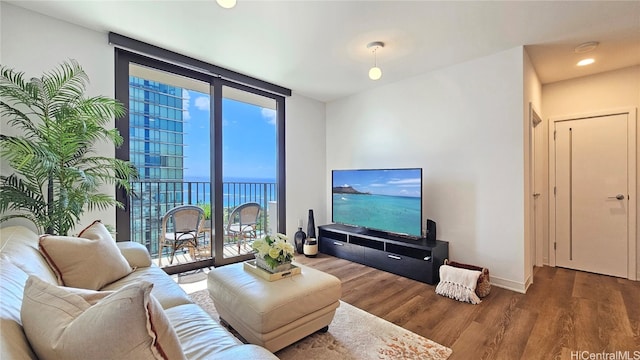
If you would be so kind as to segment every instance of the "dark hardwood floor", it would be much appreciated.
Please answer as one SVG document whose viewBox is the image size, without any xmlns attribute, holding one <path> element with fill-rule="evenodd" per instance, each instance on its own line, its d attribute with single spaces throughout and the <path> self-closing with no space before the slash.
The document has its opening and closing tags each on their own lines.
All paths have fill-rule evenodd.
<svg viewBox="0 0 640 360">
<path fill-rule="evenodd" d="M 452 359 L 583 359 L 575 352 L 599 353 L 602 359 L 602 352 L 628 351 L 628 359 L 640 359 L 640 282 L 553 267 L 535 268 L 534 282 L 525 295 L 493 286 L 490 294 L 478 305 L 466 304 L 437 295 L 433 286 L 331 256 L 320 254 L 317 258 L 296 257 L 296 261 L 334 275 L 342 281 L 342 300 L 377 316 L 453 349 Z"/>
</svg>

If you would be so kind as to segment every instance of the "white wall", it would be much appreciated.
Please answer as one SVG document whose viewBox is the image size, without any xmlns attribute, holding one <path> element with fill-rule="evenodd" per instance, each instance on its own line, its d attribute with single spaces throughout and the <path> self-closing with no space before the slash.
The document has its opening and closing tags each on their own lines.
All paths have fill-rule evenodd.
<svg viewBox="0 0 640 360">
<path fill-rule="evenodd" d="M 523 47 L 517 47 L 509 50 L 384 86 L 327 104 L 327 168 L 325 176 L 329 178 L 331 169 L 403 167 L 423 167 L 424 217 L 435 220 L 438 225 L 438 238 L 449 241 L 450 259 L 489 267 L 494 284 L 520 291 L 525 289 L 524 248 L 523 73 Z M 330 185 L 325 185 L 326 203 L 330 200 Z"/>
<path fill-rule="evenodd" d="M 326 167 L 325 148 L 325 104 L 299 95 L 295 94 L 286 100 L 286 135 L 287 191 L 286 195 L 287 213 L 287 233 L 291 240 L 298 228 L 299 220 L 303 220 L 303 232 L 307 232 L 308 209 L 314 209 L 315 226 L 327 223 L 325 197 L 326 193 L 325 172 Z"/>
<path fill-rule="evenodd" d="M 603 73 L 544 85 L 542 89 L 542 100 L 546 122 L 551 118 L 625 108 L 640 108 L 640 65 Z M 636 204 L 640 204 L 640 181 L 637 181 Z M 640 146 L 636 147 L 636 158 L 638 162 L 636 168 L 640 170 Z M 637 219 L 635 224 L 640 224 L 640 212 L 636 205 Z M 638 250 L 636 260 L 640 262 L 640 246 L 635 246 Z M 640 279 L 640 264 L 636 265 L 637 273 L 637 278 Z M 638 126 L 636 139 L 640 142 L 640 126 Z M 637 232 L 635 236 L 637 243 L 639 236 Z"/>
<path fill-rule="evenodd" d="M 0 63 L 25 72 L 30 76 L 38 76 L 45 71 L 49 71 L 64 60 L 72 58 L 78 60 L 90 78 L 89 95 L 99 95 L 114 96 L 114 51 L 112 46 L 108 45 L 106 33 L 101 33 L 44 16 L 0 1 L 1 33 Z M 317 225 L 326 223 L 325 190 L 325 136 L 324 123 L 325 109 L 322 103 L 295 94 L 286 100 L 286 109 L 287 219 L 287 233 L 293 235 L 297 229 L 298 219 L 303 218 L 306 230 L 308 209 L 314 209 Z M 115 208 L 106 211 L 86 213 L 81 224 L 88 224 L 95 219 L 101 219 L 107 224 L 115 225 Z M 115 151 L 112 146 L 107 145 L 98 150 L 102 154 L 114 157 Z M 4 118 L 0 124 L 2 133 L 12 133 Z M 103 191 L 114 196 L 114 188 L 106 187 Z M 8 174 L 12 170 L 3 166 L 1 170 L 3 174 Z"/>
<path fill-rule="evenodd" d="M 114 97 L 114 61 L 113 48 L 107 44 L 107 35 L 93 31 L 16 7 L 0 1 L 1 21 L 0 30 L 1 38 L 0 63 L 26 73 L 29 77 L 33 76 L 38 77 L 43 73 L 52 70 L 62 62 L 69 59 L 74 59 L 78 61 L 88 75 L 90 82 L 87 92 L 90 97 L 100 94 Z M 106 224 L 115 225 L 115 210 L 106 210 L 84 215 L 81 224 L 89 224 L 96 219 L 101 219 Z M 105 144 L 96 150 L 101 154 L 114 157 L 115 151 L 112 145 Z M 8 127 L 5 118 L 0 123 L 2 133 L 15 134 L 14 130 Z M 110 186 L 105 186 L 102 191 L 107 194 L 114 195 L 116 190 Z M 3 165 L 1 169 L 2 174 L 10 174 L 10 169 Z M 114 121 L 110 126 L 116 126 Z"/>
</svg>

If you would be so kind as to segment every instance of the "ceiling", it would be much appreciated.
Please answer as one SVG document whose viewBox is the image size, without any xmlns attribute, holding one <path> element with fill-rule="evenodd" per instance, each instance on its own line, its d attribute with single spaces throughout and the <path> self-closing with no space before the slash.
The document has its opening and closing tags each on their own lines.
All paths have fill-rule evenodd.
<svg viewBox="0 0 640 360">
<path fill-rule="evenodd" d="M 279 85 L 292 89 L 295 93 L 326 102 L 454 64 L 524 45 L 543 84 L 615 69 L 640 64 L 640 1 L 489 1 L 262 1 L 239 0 L 235 9 L 222 9 L 214 0 L 184 1 L 76 1 L 6 1 L 12 4 L 105 33 L 111 31 Z M 576 46 L 586 41 L 598 41 L 601 45 L 588 55 L 596 59 L 595 64 L 580 68 L 574 65 L 585 55 L 573 53 Z M 383 41 L 386 45 L 377 52 L 377 64 L 383 71 L 382 80 L 374 81 L 367 78 L 368 69 L 373 65 L 373 53 L 365 46 L 371 41 Z"/>
</svg>

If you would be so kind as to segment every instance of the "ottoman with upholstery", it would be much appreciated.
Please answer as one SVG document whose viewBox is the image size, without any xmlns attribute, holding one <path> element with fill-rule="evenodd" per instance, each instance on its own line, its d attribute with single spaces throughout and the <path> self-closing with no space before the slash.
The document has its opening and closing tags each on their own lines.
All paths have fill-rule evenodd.
<svg viewBox="0 0 640 360">
<path fill-rule="evenodd" d="M 341 295 L 341 282 L 335 276 L 298 264 L 301 269 L 301 274 L 270 282 L 244 269 L 243 262 L 213 269 L 208 276 L 208 290 L 221 319 L 237 331 L 247 342 L 262 346 L 273 352 L 281 349 L 319 330 L 326 330 L 334 317 Z"/>
</svg>

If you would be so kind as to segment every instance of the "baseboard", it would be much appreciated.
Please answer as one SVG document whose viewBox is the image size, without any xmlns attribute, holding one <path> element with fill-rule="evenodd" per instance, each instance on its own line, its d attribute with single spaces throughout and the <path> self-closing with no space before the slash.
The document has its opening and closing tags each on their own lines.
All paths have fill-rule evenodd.
<svg viewBox="0 0 640 360">
<path fill-rule="evenodd" d="M 533 273 L 531 273 L 528 277 L 525 283 L 525 294 L 528 289 L 533 283 Z"/>
<path fill-rule="evenodd" d="M 521 293 L 526 293 L 526 291 L 531 282 L 529 278 L 527 281 L 528 285 L 526 283 L 522 283 L 496 277 L 492 275 L 490 277 L 491 285 L 513 291 Z"/>
</svg>

